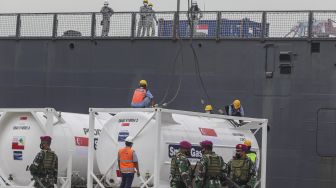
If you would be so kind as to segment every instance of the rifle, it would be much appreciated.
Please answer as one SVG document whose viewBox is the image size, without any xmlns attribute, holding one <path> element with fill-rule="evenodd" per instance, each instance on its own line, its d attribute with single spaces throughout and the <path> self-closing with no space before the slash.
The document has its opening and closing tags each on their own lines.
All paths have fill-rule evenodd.
<svg viewBox="0 0 336 188">
<path fill-rule="evenodd" d="M 233 186 L 233 188 L 240 188 L 242 187 L 233 181 L 233 180 L 226 176 L 223 176 L 223 178 L 227 183 L 228 181 L 229 185 Z"/>
<path fill-rule="evenodd" d="M 34 181 L 37 182 L 39 186 L 43 187 L 41 188 L 46 188 L 42 183 L 40 180 L 37 176 L 33 176 L 32 180 L 36 180 Z"/>
</svg>

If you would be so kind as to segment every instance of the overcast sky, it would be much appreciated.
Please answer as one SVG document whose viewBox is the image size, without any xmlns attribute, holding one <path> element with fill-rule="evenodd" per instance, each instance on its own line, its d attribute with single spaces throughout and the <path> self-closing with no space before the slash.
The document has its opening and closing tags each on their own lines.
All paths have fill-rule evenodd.
<svg viewBox="0 0 336 188">
<path fill-rule="evenodd" d="M 197 0 L 198 3 L 201 9 L 209 10 L 287 10 L 336 10 L 336 0 Z M 0 0 L 0 13 L 34 12 L 88 12 L 99 11 L 105 0 Z M 141 4 L 142 4 L 142 0 L 109 0 L 111 7 L 116 11 L 138 11 Z M 167 11 L 176 10 L 176 0 L 150 0 L 153 2 L 155 11 Z M 187 0 L 181 0 L 181 10 L 187 10 Z"/>
</svg>

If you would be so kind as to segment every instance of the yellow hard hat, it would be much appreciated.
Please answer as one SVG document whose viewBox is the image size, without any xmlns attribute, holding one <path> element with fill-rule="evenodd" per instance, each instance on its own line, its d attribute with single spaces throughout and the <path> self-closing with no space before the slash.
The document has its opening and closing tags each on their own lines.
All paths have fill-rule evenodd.
<svg viewBox="0 0 336 188">
<path fill-rule="evenodd" d="M 143 3 L 148 3 L 148 0 L 143 0 Z"/>
<path fill-rule="evenodd" d="M 140 80 L 139 84 L 142 85 L 147 86 L 147 81 L 145 80 Z"/>
<path fill-rule="evenodd" d="M 233 103 L 233 105 L 235 109 L 239 109 L 241 106 L 241 104 L 239 100 L 234 100 Z"/>
<path fill-rule="evenodd" d="M 153 6 L 153 3 L 149 3 L 148 6 Z"/>
<path fill-rule="evenodd" d="M 211 105 L 206 105 L 205 110 L 206 111 L 212 111 L 213 109 Z"/>
<path fill-rule="evenodd" d="M 249 140 L 245 140 L 244 143 L 246 146 L 250 147 L 252 144 L 253 143 Z"/>
</svg>

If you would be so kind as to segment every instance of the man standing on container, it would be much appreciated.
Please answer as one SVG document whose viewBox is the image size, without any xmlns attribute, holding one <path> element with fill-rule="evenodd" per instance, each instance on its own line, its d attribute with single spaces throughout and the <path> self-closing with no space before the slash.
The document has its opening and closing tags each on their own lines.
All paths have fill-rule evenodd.
<svg viewBox="0 0 336 188">
<path fill-rule="evenodd" d="M 134 173 L 137 173 L 138 178 L 140 175 L 140 173 L 138 165 L 138 160 L 137 156 L 135 152 L 132 148 L 134 138 L 130 136 L 128 136 L 125 140 L 125 147 L 118 150 L 118 164 L 121 174 L 122 178 L 122 182 L 121 183 L 120 188 L 131 188 L 134 177 Z"/>
<path fill-rule="evenodd" d="M 30 165 L 29 169 L 35 181 L 34 187 L 41 188 L 54 188 L 54 184 L 57 184 L 58 164 L 58 159 L 56 154 L 50 149 L 51 141 L 52 140 L 50 136 L 42 136 L 41 138 L 40 136 L 41 142 L 40 146 L 41 150 L 34 159 L 33 164 Z"/>
<path fill-rule="evenodd" d="M 102 16 L 103 18 L 101 22 L 102 28 L 102 35 L 100 36 L 104 37 L 107 37 L 109 32 L 110 26 L 110 18 L 114 12 L 113 9 L 108 6 L 109 5 L 108 1 L 105 1 L 103 6 L 100 12 L 102 13 Z"/>
<path fill-rule="evenodd" d="M 213 109 L 212 105 L 206 105 L 205 110 L 204 108 L 205 112 L 206 113 L 211 114 L 215 114 L 213 113 Z"/>
<path fill-rule="evenodd" d="M 192 175 L 191 165 L 187 157 L 188 156 L 190 155 L 191 148 L 192 146 L 190 142 L 186 141 L 181 141 L 179 145 L 179 151 L 171 160 L 171 176 L 170 187 L 173 188 L 192 188 Z"/>
<path fill-rule="evenodd" d="M 229 105 L 228 114 L 228 115 L 233 116 L 235 116 L 244 117 L 245 113 L 244 115 L 244 110 L 242 105 L 241 104 L 240 100 L 236 99 L 236 101 L 235 99 L 231 105 Z"/>
<path fill-rule="evenodd" d="M 201 160 L 197 163 L 198 168 L 198 172 L 197 174 L 195 184 L 196 182 L 196 188 L 221 188 L 221 180 L 224 175 L 224 168 L 225 164 L 223 158 L 212 151 L 213 147 L 213 143 L 209 140 L 205 140 L 200 143 L 202 150 L 202 156 Z"/>
<path fill-rule="evenodd" d="M 145 34 L 145 31 L 147 27 L 148 23 L 147 24 L 148 20 L 148 17 L 147 19 L 148 15 L 149 11 L 150 11 L 148 5 L 148 0 L 144 0 L 143 2 L 143 6 L 140 7 L 140 18 L 138 24 L 137 37 L 140 37 L 140 33 L 142 29 L 141 37 L 142 35 L 142 38 Z"/>
<path fill-rule="evenodd" d="M 229 177 L 233 182 L 241 187 L 247 188 L 251 188 L 254 186 L 255 182 L 255 170 L 253 162 L 246 156 L 247 146 L 243 144 L 240 144 L 236 145 L 236 155 L 231 159 L 227 165 L 227 173 Z M 231 187 L 235 187 L 232 184 Z"/>
<path fill-rule="evenodd" d="M 149 6 L 149 13 L 147 17 L 148 17 L 148 21 L 147 22 L 148 24 L 146 29 L 147 31 L 147 35 L 148 37 L 151 29 L 151 36 L 153 37 L 155 34 L 155 27 L 154 20 L 157 26 L 158 22 L 158 21 L 155 14 L 155 11 L 152 9 L 153 5 L 152 3 L 149 3 L 148 8 Z"/>
<path fill-rule="evenodd" d="M 150 91 L 148 90 L 147 85 L 147 81 L 145 80 L 140 80 L 139 84 L 139 88 L 137 88 L 134 92 L 131 104 L 131 107 L 136 108 L 143 108 L 150 107 L 151 103 L 153 107 L 153 102 L 154 104 L 153 98 L 154 98 Z"/>
<path fill-rule="evenodd" d="M 198 6 L 196 1 L 192 1 L 192 4 L 188 12 L 187 17 L 188 15 L 189 24 L 189 28 L 193 28 L 193 33 L 195 36 L 196 31 L 196 27 L 198 26 L 199 21 L 203 16 L 203 15 L 200 8 Z M 191 36 L 191 29 L 189 29 L 190 34 Z"/>
</svg>

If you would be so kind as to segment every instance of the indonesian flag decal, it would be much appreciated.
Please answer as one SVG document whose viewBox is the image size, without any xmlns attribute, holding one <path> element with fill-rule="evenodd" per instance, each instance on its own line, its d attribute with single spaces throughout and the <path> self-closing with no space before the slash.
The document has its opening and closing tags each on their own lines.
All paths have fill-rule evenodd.
<svg viewBox="0 0 336 188">
<path fill-rule="evenodd" d="M 199 128 L 200 131 L 203 136 L 210 136 L 217 137 L 217 135 L 214 129 L 206 128 Z"/>
<path fill-rule="evenodd" d="M 200 24 L 196 26 L 196 32 L 199 32 L 204 33 L 208 35 L 208 25 L 206 24 Z"/>
<path fill-rule="evenodd" d="M 23 136 L 14 136 L 12 142 L 12 149 L 15 150 L 24 150 L 25 147 L 24 146 L 25 140 Z"/>
</svg>

